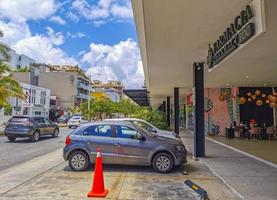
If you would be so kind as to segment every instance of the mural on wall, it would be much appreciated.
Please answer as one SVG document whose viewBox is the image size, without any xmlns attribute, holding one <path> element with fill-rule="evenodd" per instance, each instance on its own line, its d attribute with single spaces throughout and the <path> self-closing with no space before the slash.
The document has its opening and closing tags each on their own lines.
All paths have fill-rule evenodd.
<svg viewBox="0 0 277 200">
<path fill-rule="evenodd" d="M 206 101 L 212 106 L 210 110 L 205 110 L 205 128 L 206 134 L 219 135 L 225 136 L 225 131 L 224 133 L 225 128 L 230 126 L 231 122 L 236 121 L 238 124 L 239 120 L 239 98 L 237 94 L 238 88 L 232 87 L 234 88 L 206 88 L 205 91 L 205 96 L 207 100 Z"/>
</svg>

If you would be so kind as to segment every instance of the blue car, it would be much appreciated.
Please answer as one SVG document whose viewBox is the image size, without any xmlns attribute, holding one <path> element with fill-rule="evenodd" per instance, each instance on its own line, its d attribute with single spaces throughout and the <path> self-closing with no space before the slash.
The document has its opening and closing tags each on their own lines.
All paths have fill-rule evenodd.
<svg viewBox="0 0 277 200">
<path fill-rule="evenodd" d="M 59 129 L 58 125 L 51 121 L 47 118 L 38 116 L 39 117 L 21 116 L 13 116 L 8 122 L 6 125 L 4 132 L 5 136 L 11 141 L 15 141 L 17 137 L 18 138 L 23 138 L 27 137 L 31 139 L 33 142 L 37 142 L 40 138 L 40 136 L 47 135 L 52 135 L 52 137 L 58 137 L 59 133 Z"/>
<path fill-rule="evenodd" d="M 101 154 L 104 164 L 110 164 L 137 165 L 146 166 L 152 166 L 155 171 L 162 173 L 170 172 L 175 166 L 179 166 L 186 162 L 187 150 L 179 137 L 171 135 L 160 135 L 156 133 L 150 132 L 135 124 L 130 122 L 108 121 L 104 121 L 100 122 L 95 122 L 83 124 L 69 135 L 66 139 L 66 145 L 63 152 L 64 159 L 69 162 L 70 168 L 75 171 L 82 171 L 87 169 L 89 165 L 95 161 L 98 146 L 103 150 Z"/>
</svg>

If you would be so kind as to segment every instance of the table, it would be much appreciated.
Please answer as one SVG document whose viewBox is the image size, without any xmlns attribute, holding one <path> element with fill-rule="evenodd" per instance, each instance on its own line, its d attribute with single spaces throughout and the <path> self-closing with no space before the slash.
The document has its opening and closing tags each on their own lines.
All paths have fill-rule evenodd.
<svg viewBox="0 0 277 200">
<path fill-rule="evenodd" d="M 231 138 L 235 138 L 235 135 L 234 130 L 235 132 L 234 128 L 226 128 L 225 130 L 225 134 L 226 138 L 233 139 Z"/>
<path fill-rule="evenodd" d="M 267 140 L 268 139 L 267 130 L 266 132 L 266 127 L 262 127 L 264 128 L 261 128 L 261 133 L 260 133 L 262 141 L 263 140 Z"/>
</svg>

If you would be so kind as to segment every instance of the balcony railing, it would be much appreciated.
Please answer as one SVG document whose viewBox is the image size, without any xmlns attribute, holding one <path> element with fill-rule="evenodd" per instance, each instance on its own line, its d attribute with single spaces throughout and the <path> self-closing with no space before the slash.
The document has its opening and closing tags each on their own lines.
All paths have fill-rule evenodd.
<svg viewBox="0 0 277 200">
<path fill-rule="evenodd" d="M 77 98 L 88 99 L 89 99 L 89 95 L 78 92 L 77 94 Z"/>
<path fill-rule="evenodd" d="M 77 82 L 77 87 L 80 88 L 87 90 L 90 90 L 90 87 L 89 86 L 84 84 L 80 82 Z"/>
</svg>

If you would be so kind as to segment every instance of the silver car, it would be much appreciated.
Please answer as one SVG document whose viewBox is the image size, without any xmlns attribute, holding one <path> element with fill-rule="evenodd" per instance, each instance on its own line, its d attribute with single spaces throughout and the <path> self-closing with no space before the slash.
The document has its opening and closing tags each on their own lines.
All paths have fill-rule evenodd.
<svg viewBox="0 0 277 200">
<path fill-rule="evenodd" d="M 96 151 L 99 146 L 102 150 L 101 154 L 104 164 L 118 164 L 131 165 L 152 166 L 155 171 L 162 173 L 170 172 L 174 166 L 179 166 L 186 162 L 186 156 L 187 152 L 185 147 L 180 138 L 168 136 L 163 136 L 154 134 L 130 122 L 105 121 L 101 122 L 96 122 L 83 124 L 69 135 L 66 139 L 66 145 L 64 148 L 64 159 L 69 161 L 70 168 L 75 171 L 82 171 L 87 169 L 90 163 L 95 162 Z"/>
<path fill-rule="evenodd" d="M 137 118 L 115 118 L 111 119 L 105 119 L 105 121 L 120 121 L 131 122 L 135 124 L 140 126 L 148 131 L 153 133 L 154 134 L 167 136 L 174 137 L 178 137 L 178 135 L 174 132 L 166 130 L 162 130 L 158 128 L 152 124 L 148 122 L 145 120 Z"/>
</svg>

